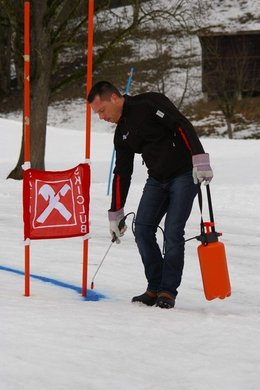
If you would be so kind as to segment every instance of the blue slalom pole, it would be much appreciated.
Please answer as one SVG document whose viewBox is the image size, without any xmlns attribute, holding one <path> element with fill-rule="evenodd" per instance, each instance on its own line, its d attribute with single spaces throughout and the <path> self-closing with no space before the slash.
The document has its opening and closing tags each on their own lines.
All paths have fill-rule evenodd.
<svg viewBox="0 0 260 390">
<path fill-rule="evenodd" d="M 110 193 L 111 182 L 113 169 L 115 156 L 115 149 L 113 149 L 111 160 L 110 168 L 109 173 L 108 183 L 107 190 L 107 195 L 111 194 Z M 130 71 L 130 73 L 128 73 L 128 79 L 126 88 L 125 93 L 126 94 L 128 94 L 130 87 L 131 82 L 134 68 L 131 68 Z"/>
<path fill-rule="evenodd" d="M 129 75 L 127 85 L 126 87 L 125 94 L 128 94 L 129 91 L 132 78 L 133 72 L 134 69 L 132 67 L 130 70 L 130 74 L 129 72 L 128 77 Z"/>
<path fill-rule="evenodd" d="M 111 194 L 110 193 L 110 189 L 112 176 L 113 167 L 114 165 L 115 153 L 115 149 L 113 148 L 112 156 L 111 157 L 111 161 L 109 173 L 108 183 L 107 190 L 107 195 Z"/>
</svg>

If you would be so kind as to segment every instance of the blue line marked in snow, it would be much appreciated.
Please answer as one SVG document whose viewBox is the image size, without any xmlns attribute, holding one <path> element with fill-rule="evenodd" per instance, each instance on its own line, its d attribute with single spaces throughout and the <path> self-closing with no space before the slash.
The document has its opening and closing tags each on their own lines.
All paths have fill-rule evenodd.
<svg viewBox="0 0 260 390">
<path fill-rule="evenodd" d="M 81 287 L 76 286 L 71 284 L 65 283 L 61 281 L 55 279 L 33 274 L 30 274 L 30 278 L 36 279 L 46 283 L 50 283 L 56 286 L 73 290 L 77 292 L 77 293 L 81 295 L 82 291 Z M 107 297 L 102 294 L 89 290 L 87 291 L 87 295 L 86 297 L 82 297 L 83 300 L 88 301 L 98 301 Z M 13 273 L 24 276 L 24 272 L 19 270 L 8 267 L 2 266 L 0 264 L 0 270 Z"/>
</svg>

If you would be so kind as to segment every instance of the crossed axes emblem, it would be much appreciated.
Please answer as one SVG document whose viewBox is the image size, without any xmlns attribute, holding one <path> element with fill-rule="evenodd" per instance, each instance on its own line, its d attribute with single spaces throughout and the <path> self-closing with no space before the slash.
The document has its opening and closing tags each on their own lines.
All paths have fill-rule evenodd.
<svg viewBox="0 0 260 390">
<path fill-rule="evenodd" d="M 49 199 L 49 204 L 39 217 L 37 218 L 37 222 L 42 223 L 44 223 L 52 211 L 53 209 L 57 209 L 62 216 L 68 221 L 71 217 L 72 215 L 62 203 L 60 202 L 61 196 L 65 196 L 67 192 L 71 189 L 69 185 L 68 184 L 64 184 L 64 186 L 59 190 L 57 194 L 55 194 L 55 192 L 51 186 L 47 184 L 45 184 L 39 189 L 39 193 L 47 202 Z"/>
</svg>

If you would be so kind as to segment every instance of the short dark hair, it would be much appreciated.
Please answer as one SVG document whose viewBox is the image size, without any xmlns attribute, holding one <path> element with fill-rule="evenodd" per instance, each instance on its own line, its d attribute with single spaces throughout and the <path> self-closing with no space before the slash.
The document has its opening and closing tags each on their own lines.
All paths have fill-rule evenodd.
<svg viewBox="0 0 260 390">
<path fill-rule="evenodd" d="M 97 83 L 91 88 L 91 89 L 88 95 L 87 99 L 89 103 L 92 103 L 96 96 L 99 96 L 101 100 L 110 100 L 111 95 L 114 93 L 119 97 L 122 97 L 121 93 L 119 91 L 114 85 L 107 81 L 101 81 Z"/>
</svg>

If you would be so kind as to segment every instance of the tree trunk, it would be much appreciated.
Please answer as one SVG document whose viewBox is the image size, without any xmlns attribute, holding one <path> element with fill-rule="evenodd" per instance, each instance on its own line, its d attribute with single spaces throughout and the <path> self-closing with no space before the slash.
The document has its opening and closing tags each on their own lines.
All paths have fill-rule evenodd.
<svg viewBox="0 0 260 390">
<path fill-rule="evenodd" d="M 11 79 L 10 75 L 11 69 L 11 37 L 10 39 L 11 30 L 9 26 L 0 26 L 0 93 L 4 95 L 7 95 L 10 91 L 10 83 Z"/>
<path fill-rule="evenodd" d="M 233 139 L 233 133 L 232 129 L 231 118 L 226 117 L 227 128 L 228 136 L 229 139 Z"/>
<path fill-rule="evenodd" d="M 46 4 L 44 0 L 36 3 L 31 2 L 31 53 L 30 57 L 31 69 L 30 74 L 31 84 L 30 119 L 30 157 L 31 167 L 35 169 L 44 170 L 45 166 L 44 160 L 46 140 L 46 135 L 47 117 L 50 92 L 50 84 L 52 57 L 52 49 L 50 41 L 49 27 L 45 25 L 44 18 L 46 11 Z M 24 137 L 23 135 L 19 158 L 16 166 L 7 177 L 19 180 L 23 178 L 22 164 L 24 163 Z"/>
</svg>

